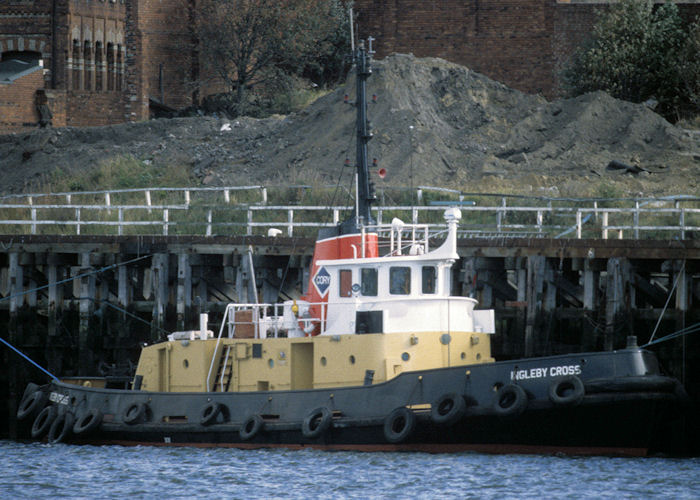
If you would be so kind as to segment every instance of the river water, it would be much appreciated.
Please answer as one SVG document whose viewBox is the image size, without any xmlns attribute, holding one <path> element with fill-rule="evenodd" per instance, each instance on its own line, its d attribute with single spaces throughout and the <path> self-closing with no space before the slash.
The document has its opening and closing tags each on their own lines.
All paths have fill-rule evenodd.
<svg viewBox="0 0 700 500">
<path fill-rule="evenodd" d="M 313 450 L 255 450 L 143 447 L 54 445 L 0 441 L 0 498 L 70 498 L 101 499 L 148 498 L 358 498 L 564 498 L 700 498 L 700 459 L 580 457 L 532 455 L 490 455 L 471 453 L 449 454 L 332 452 Z"/>
</svg>

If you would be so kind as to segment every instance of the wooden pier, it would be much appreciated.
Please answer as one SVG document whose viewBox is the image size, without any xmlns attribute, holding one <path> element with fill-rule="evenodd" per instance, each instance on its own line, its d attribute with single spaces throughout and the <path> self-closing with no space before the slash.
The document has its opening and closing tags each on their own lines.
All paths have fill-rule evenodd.
<svg viewBox="0 0 700 500">
<path fill-rule="evenodd" d="M 0 325 L 3 337 L 56 375 L 126 374 L 137 359 L 141 345 L 164 338 L 171 331 L 198 328 L 199 313 L 209 313 L 210 328 L 216 331 L 225 305 L 230 302 L 274 302 L 281 298 L 296 298 L 305 293 L 314 241 L 305 237 L 219 236 L 84 236 L 17 235 L 0 237 Z M 502 359 L 591 350 L 624 349 L 627 336 L 636 335 L 640 344 L 700 322 L 700 240 L 663 240 L 511 238 L 460 239 L 459 248 L 461 259 L 454 265 L 454 293 L 477 298 L 481 308 L 496 308 L 497 332 L 492 341 L 494 357 Z M 700 335 L 690 335 L 653 346 L 667 372 L 683 381 L 694 402 L 700 401 Z M 0 424 L 11 436 L 15 431 L 14 412 L 26 381 L 45 381 L 45 376 L 7 348 L 1 349 L 4 368 L 0 373 L 0 399 L 5 401 Z"/>
</svg>

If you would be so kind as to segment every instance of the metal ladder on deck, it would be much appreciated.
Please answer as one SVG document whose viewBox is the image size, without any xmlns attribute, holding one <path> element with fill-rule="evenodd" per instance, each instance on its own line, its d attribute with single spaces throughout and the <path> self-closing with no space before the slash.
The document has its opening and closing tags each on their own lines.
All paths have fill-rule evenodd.
<svg viewBox="0 0 700 500">
<path fill-rule="evenodd" d="M 215 378 L 213 392 L 228 392 L 230 387 L 231 381 L 233 377 L 233 360 L 231 354 L 232 345 L 227 345 L 225 349 L 222 353 Z"/>
</svg>

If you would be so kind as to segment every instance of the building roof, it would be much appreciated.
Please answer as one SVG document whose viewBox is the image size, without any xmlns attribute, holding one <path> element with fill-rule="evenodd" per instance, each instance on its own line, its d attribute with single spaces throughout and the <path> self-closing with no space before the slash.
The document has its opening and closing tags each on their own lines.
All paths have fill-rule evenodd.
<svg viewBox="0 0 700 500">
<path fill-rule="evenodd" d="M 13 57 L 8 59 L 0 61 L 0 84 L 11 84 L 16 80 L 24 76 L 32 73 L 43 68 L 43 61 L 39 58 L 23 58 Z"/>
</svg>

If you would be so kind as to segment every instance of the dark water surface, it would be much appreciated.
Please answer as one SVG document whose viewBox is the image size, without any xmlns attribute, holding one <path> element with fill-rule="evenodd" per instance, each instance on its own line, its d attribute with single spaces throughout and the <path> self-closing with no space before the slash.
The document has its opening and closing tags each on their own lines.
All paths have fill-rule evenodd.
<svg viewBox="0 0 700 500">
<path fill-rule="evenodd" d="M 700 498 L 700 459 L 579 457 L 474 454 L 374 453 L 274 450 L 255 450 L 63 445 L 26 444 L 0 440 L 0 498 L 119 498 L 474 498 L 670 498 Z"/>
</svg>

